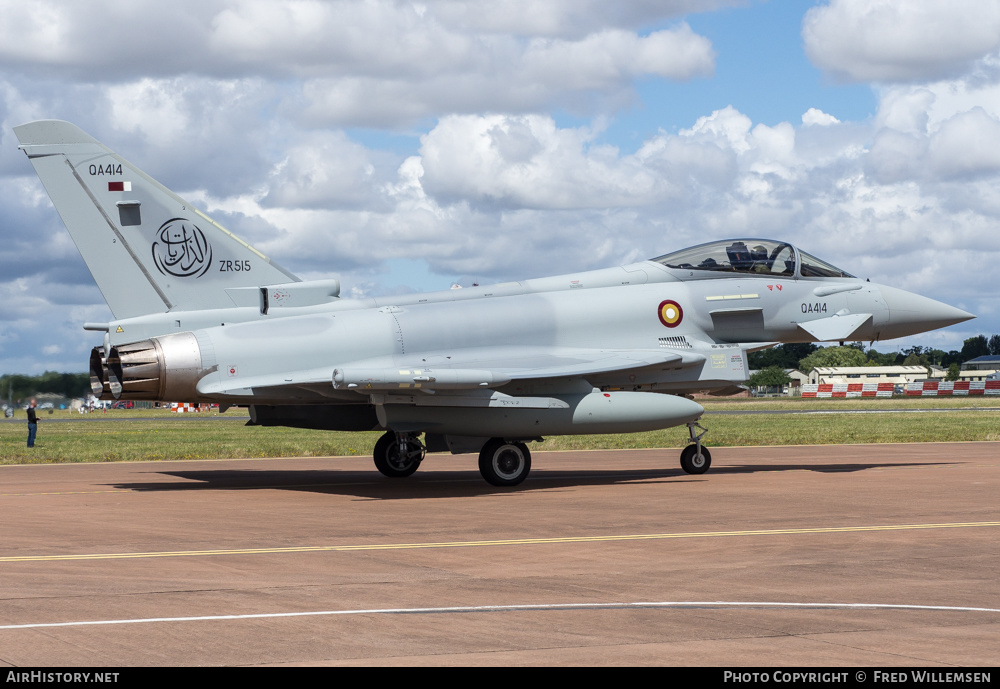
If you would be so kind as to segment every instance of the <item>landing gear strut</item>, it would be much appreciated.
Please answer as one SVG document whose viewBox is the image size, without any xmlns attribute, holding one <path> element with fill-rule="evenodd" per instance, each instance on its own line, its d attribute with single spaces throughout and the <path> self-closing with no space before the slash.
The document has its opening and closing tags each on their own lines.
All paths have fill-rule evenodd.
<svg viewBox="0 0 1000 689">
<path fill-rule="evenodd" d="M 388 430 L 377 442 L 374 449 L 374 462 L 377 469 L 385 476 L 394 478 L 410 476 L 417 470 L 426 453 L 426 448 L 416 435 L 411 433 L 396 433 Z"/>
<path fill-rule="evenodd" d="M 693 474 L 702 474 L 709 470 L 711 463 L 711 455 L 707 448 L 704 448 L 701 443 L 701 438 L 707 433 L 707 429 L 701 426 L 696 422 L 687 423 L 692 444 L 688 446 L 682 451 L 680 459 L 681 467 L 686 473 Z M 696 434 L 695 427 L 702 430 L 701 434 Z"/>
</svg>

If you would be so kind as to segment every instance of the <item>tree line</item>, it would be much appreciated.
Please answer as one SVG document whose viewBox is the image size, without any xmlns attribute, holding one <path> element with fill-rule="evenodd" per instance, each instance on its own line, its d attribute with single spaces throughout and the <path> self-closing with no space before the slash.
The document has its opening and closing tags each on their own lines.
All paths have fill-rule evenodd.
<svg viewBox="0 0 1000 689">
<path fill-rule="evenodd" d="M 47 371 L 41 375 L 33 376 L 14 374 L 0 376 L 0 400 L 5 402 L 9 399 L 15 403 L 22 402 L 41 393 L 54 393 L 70 398 L 81 398 L 90 393 L 90 379 L 88 373 L 62 373 Z"/>
</svg>

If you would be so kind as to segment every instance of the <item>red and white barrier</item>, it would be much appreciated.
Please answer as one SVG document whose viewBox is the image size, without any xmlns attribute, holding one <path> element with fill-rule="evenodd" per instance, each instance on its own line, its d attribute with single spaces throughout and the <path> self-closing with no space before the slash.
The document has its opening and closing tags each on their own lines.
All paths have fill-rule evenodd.
<svg viewBox="0 0 1000 689">
<path fill-rule="evenodd" d="M 801 397 L 812 398 L 858 397 L 871 398 L 878 397 L 883 398 L 892 396 L 894 387 L 893 383 L 851 383 L 829 384 L 803 384 Z"/>
<path fill-rule="evenodd" d="M 906 396 L 945 396 L 968 395 L 1000 395 L 1000 381 L 928 381 L 924 382 L 907 384 L 906 391 Z"/>
<path fill-rule="evenodd" d="M 172 404 L 172 410 L 178 413 L 193 412 L 199 412 L 201 409 L 197 404 L 193 403 L 176 403 Z"/>
</svg>

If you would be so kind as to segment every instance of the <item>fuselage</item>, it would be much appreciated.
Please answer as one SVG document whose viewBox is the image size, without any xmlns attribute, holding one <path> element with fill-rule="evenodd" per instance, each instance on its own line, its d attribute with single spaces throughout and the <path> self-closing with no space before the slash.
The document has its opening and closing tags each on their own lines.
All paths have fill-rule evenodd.
<svg viewBox="0 0 1000 689">
<path fill-rule="evenodd" d="M 540 367 L 548 355 L 592 357 L 595 351 L 679 352 L 690 356 L 666 365 L 589 374 L 586 379 L 595 386 L 667 392 L 722 389 L 746 379 L 745 349 L 752 343 L 817 341 L 808 328 L 848 323 L 850 339 L 877 340 L 926 330 L 928 323 L 965 313 L 926 298 L 852 278 L 703 273 L 648 261 L 621 267 L 483 287 L 370 299 L 340 299 L 302 307 L 244 307 L 158 314 L 110 323 L 107 346 L 178 333 L 192 333 L 200 358 L 199 373 L 196 390 L 186 389 L 187 399 L 239 402 L 306 400 L 357 400 L 357 391 L 337 390 L 331 381 L 333 369 L 455 368 L 474 369 L 483 362 Z M 278 378 L 287 385 L 281 393 L 257 393 Z M 501 390 L 525 393 L 525 384 L 511 384 Z"/>
</svg>

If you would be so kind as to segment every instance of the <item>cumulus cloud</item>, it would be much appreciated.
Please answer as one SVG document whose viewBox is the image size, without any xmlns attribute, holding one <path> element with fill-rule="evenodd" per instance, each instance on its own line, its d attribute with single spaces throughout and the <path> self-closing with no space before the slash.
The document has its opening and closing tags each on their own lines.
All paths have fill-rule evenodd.
<svg viewBox="0 0 1000 689">
<path fill-rule="evenodd" d="M 1000 49 L 1000 4 L 976 0 L 910 0 L 906 2 L 879 0 L 832 0 L 827 4 L 809 9 L 803 21 L 802 34 L 807 54 L 816 66 L 845 81 L 886 82 L 927 81 L 961 75 L 969 71 L 976 61 Z"/>
<path fill-rule="evenodd" d="M 429 193 L 444 199 L 468 199 L 524 208 L 561 208 L 602 207 L 640 202 L 654 192 L 655 179 L 629 158 L 621 159 L 615 150 L 605 146 L 588 146 L 595 132 L 585 129 L 559 129 L 548 116 L 496 116 L 453 116 L 445 118 L 422 139 L 423 186 Z"/>
<path fill-rule="evenodd" d="M 493 40 L 548 38 L 577 41 L 609 29 L 632 31 L 683 15 L 742 3 L 738 0 L 636 0 L 616 4 L 591 0 L 556 0 L 540 3 L 529 0 L 501 0 L 479 5 L 459 0 L 426 0 L 420 3 L 397 0 L 181 0 L 166 4 L 152 0 L 90 0 L 86 3 L 40 0 L 31 3 L 1 0 L 0 11 L 6 20 L 0 26 L 0 59 L 34 70 L 69 69 L 93 79 L 120 80 L 131 75 L 156 76 L 186 72 L 223 77 L 235 76 L 244 69 L 273 74 L 346 73 L 384 73 L 427 74 L 452 67 L 454 58 L 472 58 Z"/>
<path fill-rule="evenodd" d="M 802 116 L 802 124 L 807 125 L 811 125 L 828 126 L 833 124 L 837 124 L 841 121 L 835 117 L 816 108 L 809 108 Z"/>
<path fill-rule="evenodd" d="M 887 90 L 880 100 L 879 108 L 876 119 L 877 124 L 885 128 L 899 132 L 914 134 L 927 133 L 930 116 L 930 109 L 936 99 L 934 92 L 926 87 L 896 88 Z"/>
<path fill-rule="evenodd" d="M 689 137 L 694 140 L 712 142 L 724 148 L 729 148 L 738 153 L 744 153 L 751 147 L 747 139 L 752 125 L 751 119 L 730 105 L 722 109 L 698 118 L 693 127 L 681 131 L 681 135 Z"/>
<path fill-rule="evenodd" d="M 387 174 L 384 169 L 379 173 L 378 168 L 391 168 L 396 157 L 373 151 L 351 140 L 342 132 L 314 132 L 289 148 L 285 157 L 273 168 L 263 203 L 270 206 L 307 208 L 314 207 L 342 208 L 347 207 L 362 207 L 375 210 L 381 207 L 386 196 L 380 192 Z"/>
<path fill-rule="evenodd" d="M 433 0 L 425 4 L 445 23 L 453 27 L 491 33 L 500 32 L 526 36 L 542 36 L 579 38 L 609 26 L 620 28 L 635 28 L 665 19 L 696 12 L 707 12 L 722 7 L 741 4 L 741 0 L 644 0 L 610 3 L 603 0 L 551 0 L 545 3 L 532 0 L 498 0 L 488 3 L 470 3 L 463 0 Z"/>
<path fill-rule="evenodd" d="M 670 17 L 690 8 L 691 2 L 606 4 L 563 2 L 532 9 L 522 2 L 498 3 L 474 18 L 464 3 L 444 2 L 410 3 L 391 0 L 309 0 L 183 1 L 167 5 L 149 0 L 121 4 L 112 0 L 77 3 L 42 0 L 30 5 L 0 0 L 0 63 L 39 76 L 123 84 L 126 90 L 139 81 L 167 80 L 176 75 L 194 75 L 217 84 L 252 79 L 303 79 L 304 111 L 311 124 L 400 127 L 441 112 L 526 111 L 569 105 L 593 113 L 594 103 L 627 101 L 636 77 L 658 77 L 681 80 L 711 75 L 715 62 L 711 43 L 684 23 L 640 35 L 636 27 Z M 508 18 L 493 25 L 483 20 L 488 14 Z M 159 120 L 169 117 L 172 104 L 165 101 Z"/>
<path fill-rule="evenodd" d="M 993 96 L 999 92 L 995 85 L 987 85 L 972 89 L 966 79 L 953 82 L 937 82 L 916 86 L 893 87 L 883 92 L 878 113 L 874 119 L 875 130 L 867 162 L 867 170 L 880 182 L 888 183 L 904 180 L 945 181 L 993 175 L 1000 171 L 1000 99 Z M 968 108 L 969 102 L 978 103 Z"/>
<path fill-rule="evenodd" d="M 342 0 L 338 2 L 252 1 L 220 6 L 211 21 L 211 33 L 201 50 L 215 62 L 252 69 L 296 74 L 303 77 L 312 74 L 364 74 L 395 75 L 414 78 L 452 69 L 456 60 L 471 57 L 478 49 L 471 35 L 453 31 L 439 22 L 433 12 L 422 11 L 414 4 L 385 1 L 358 2 Z"/>
<path fill-rule="evenodd" d="M 0 62 L 37 74 L 67 72 L 92 79 L 109 81 L 139 74 L 162 74 L 196 71 L 205 54 L 203 50 L 216 3 L 184 0 L 168 4 L 146 1 L 122 3 L 111 0 L 94 0 L 84 3 L 68 3 L 57 0 L 39 0 L 30 4 L 4 0 L 0 4 L 0 15 L 5 19 L 0 25 Z"/>
<path fill-rule="evenodd" d="M 916 162 L 925 158 L 927 150 L 927 141 L 925 137 L 889 128 L 885 128 L 877 132 L 870 146 L 866 162 L 866 171 L 872 178 L 880 183 L 889 184 L 911 179 L 921 171 Z"/>
<path fill-rule="evenodd" d="M 463 52 L 447 57 L 446 65 L 425 76 L 409 76 L 410 68 L 388 76 L 361 74 L 310 79 L 305 83 L 306 117 L 314 125 L 334 124 L 392 126 L 440 113 L 472 113 L 485 111 L 532 112 L 559 104 L 583 111 L 593 110 L 593 102 L 623 102 L 631 98 L 633 80 L 651 76 L 680 80 L 710 75 L 714 66 L 714 55 L 710 42 L 683 24 L 676 28 L 658 31 L 642 37 L 622 30 L 604 30 L 574 41 L 538 38 L 523 43 L 512 38 L 487 38 L 463 48 Z M 412 56 L 407 62 L 422 63 L 420 56 Z"/>
<path fill-rule="evenodd" d="M 980 175 L 995 175 L 1000 172 L 1000 121 L 979 106 L 967 112 L 957 114 L 942 124 L 940 128 L 931 138 L 928 151 L 930 161 L 939 175 L 946 178 Z"/>
</svg>

